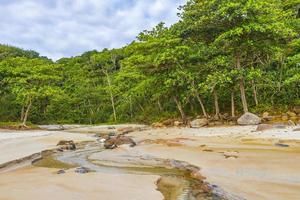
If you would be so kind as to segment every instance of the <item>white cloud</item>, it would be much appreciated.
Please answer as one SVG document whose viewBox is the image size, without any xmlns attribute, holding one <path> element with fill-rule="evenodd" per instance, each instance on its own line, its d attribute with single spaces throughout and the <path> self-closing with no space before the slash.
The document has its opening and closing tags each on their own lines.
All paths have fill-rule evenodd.
<svg viewBox="0 0 300 200">
<path fill-rule="evenodd" d="M 166 22 L 168 26 L 178 20 L 176 15 L 178 6 L 184 4 L 186 0 L 42 0 L 0 0 L 0 43 L 9 44 L 28 49 L 33 49 L 51 58 L 56 59 L 62 56 L 72 56 L 80 54 L 86 51 L 95 49 L 100 50 L 105 47 L 112 48 L 122 46 L 130 42 L 143 30 L 151 28 L 161 21 Z"/>
</svg>

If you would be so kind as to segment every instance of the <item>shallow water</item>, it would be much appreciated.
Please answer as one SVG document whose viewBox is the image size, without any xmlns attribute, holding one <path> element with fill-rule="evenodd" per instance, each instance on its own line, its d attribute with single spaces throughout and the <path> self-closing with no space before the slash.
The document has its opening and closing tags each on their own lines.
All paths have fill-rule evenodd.
<svg viewBox="0 0 300 200">
<path fill-rule="evenodd" d="M 87 144 L 81 149 L 75 151 L 61 152 L 50 155 L 52 158 L 49 160 L 58 160 L 58 164 L 57 168 L 60 168 L 62 162 L 68 164 L 66 165 L 85 167 L 96 173 L 99 172 L 105 173 L 122 174 L 129 174 L 152 175 L 159 175 L 161 178 L 157 182 L 157 190 L 161 192 L 166 200 L 220 200 L 225 199 L 203 189 L 204 183 L 202 181 L 191 178 L 189 173 L 183 170 L 173 169 L 161 167 L 152 166 L 130 167 L 119 167 L 105 166 L 93 163 L 89 158 L 92 154 L 97 153 L 105 150 L 101 147 L 93 143 L 94 144 Z M 46 161 L 42 167 L 48 167 L 54 168 L 55 162 L 51 161 L 48 166 Z M 46 157 L 43 159 L 48 160 L 50 159 Z"/>
</svg>

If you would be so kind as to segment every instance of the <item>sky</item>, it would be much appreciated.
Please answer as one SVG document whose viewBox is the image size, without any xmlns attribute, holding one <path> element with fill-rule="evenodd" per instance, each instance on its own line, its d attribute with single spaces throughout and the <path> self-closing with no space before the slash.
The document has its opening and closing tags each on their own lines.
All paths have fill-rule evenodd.
<svg viewBox="0 0 300 200">
<path fill-rule="evenodd" d="M 56 60 L 62 57 L 68 57 L 80 55 L 84 52 L 96 49 L 111 48 L 121 47 L 131 42 L 141 31 L 150 29 L 162 21 L 170 25 L 178 20 L 177 14 L 179 6 L 184 4 L 187 0 L 0 0 L 0 43 L 16 46 L 21 48 L 34 50 L 38 52 L 42 55 Z"/>
</svg>

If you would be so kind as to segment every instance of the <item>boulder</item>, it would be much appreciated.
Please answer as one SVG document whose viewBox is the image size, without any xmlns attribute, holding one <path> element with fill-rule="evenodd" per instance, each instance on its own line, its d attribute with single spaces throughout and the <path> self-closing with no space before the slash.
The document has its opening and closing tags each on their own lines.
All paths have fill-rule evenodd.
<svg viewBox="0 0 300 200">
<path fill-rule="evenodd" d="M 274 126 L 269 124 L 259 124 L 257 127 L 256 131 L 262 131 L 269 130 L 274 128 Z"/>
<path fill-rule="evenodd" d="M 241 125 L 257 125 L 261 123 L 261 117 L 260 119 L 257 115 L 247 112 L 249 113 L 246 113 L 240 117 L 237 121 L 238 124 Z"/>
<path fill-rule="evenodd" d="M 60 150 L 76 150 L 76 146 L 74 142 L 75 141 L 69 140 L 71 141 L 66 140 L 62 140 L 56 145 L 58 146 Z"/>
<path fill-rule="evenodd" d="M 197 119 L 190 122 L 191 129 L 192 128 L 200 128 L 208 125 L 209 123 L 208 119 L 204 118 L 200 119 Z"/>
<path fill-rule="evenodd" d="M 297 117 L 297 114 L 293 112 L 289 112 L 291 111 L 287 112 L 287 115 L 290 117 Z"/>
<path fill-rule="evenodd" d="M 107 149 L 112 149 L 116 148 L 121 145 L 125 144 L 129 144 L 131 148 L 132 147 L 136 146 L 136 144 L 133 139 L 132 139 L 129 137 L 123 135 L 119 135 L 116 137 L 110 138 L 105 141 L 104 146 Z"/>
<path fill-rule="evenodd" d="M 179 126 L 183 126 L 183 122 L 177 121 L 175 121 L 174 124 L 174 126 L 179 127 Z"/>
</svg>

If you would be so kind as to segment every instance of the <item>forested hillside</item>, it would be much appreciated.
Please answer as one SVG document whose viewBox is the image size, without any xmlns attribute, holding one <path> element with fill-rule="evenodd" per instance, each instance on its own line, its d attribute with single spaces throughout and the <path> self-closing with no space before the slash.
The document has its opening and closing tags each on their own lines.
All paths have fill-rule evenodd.
<svg viewBox="0 0 300 200">
<path fill-rule="evenodd" d="M 165 27 L 162 22 L 151 30 L 141 32 L 131 44 L 119 49 L 86 52 L 80 56 L 69 58 L 63 58 L 55 62 L 36 53 L 5 45 L 0 45 L 0 121 L 15 121 L 39 123 L 84 123 L 125 122 L 144 122 L 148 123 L 166 118 L 178 117 L 185 121 L 189 118 L 200 115 L 221 120 L 224 116 L 233 118 L 245 112 L 261 113 L 265 111 L 274 112 L 285 112 L 300 104 L 300 0 L 190 0 L 187 4 L 179 8 L 179 21 L 170 27 Z"/>
</svg>

